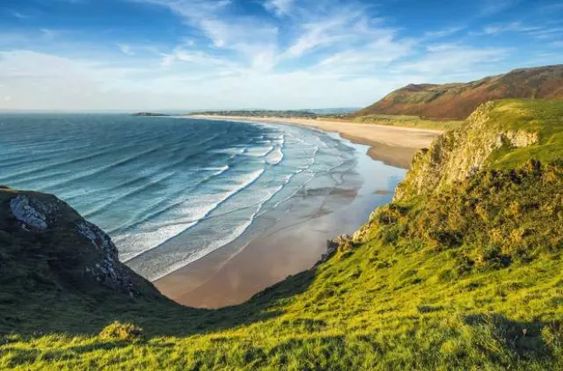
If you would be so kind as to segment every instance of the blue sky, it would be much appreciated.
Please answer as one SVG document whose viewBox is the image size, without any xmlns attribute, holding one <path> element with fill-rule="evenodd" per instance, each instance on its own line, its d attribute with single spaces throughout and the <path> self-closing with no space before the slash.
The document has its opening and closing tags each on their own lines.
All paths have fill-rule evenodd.
<svg viewBox="0 0 563 371">
<path fill-rule="evenodd" d="M 79 110 L 138 110 L 260 108 L 283 109 L 365 106 L 392 90 L 408 83 L 466 81 L 520 67 L 563 63 L 563 3 L 558 0 L 476 0 L 470 1 L 370 0 L 13 0 L 0 0 L 0 109 Z"/>
</svg>

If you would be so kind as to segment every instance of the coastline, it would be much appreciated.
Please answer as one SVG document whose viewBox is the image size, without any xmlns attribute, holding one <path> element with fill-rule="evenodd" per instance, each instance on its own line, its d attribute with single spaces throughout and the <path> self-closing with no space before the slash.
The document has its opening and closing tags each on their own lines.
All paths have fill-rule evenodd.
<svg viewBox="0 0 563 371">
<path fill-rule="evenodd" d="M 192 307 L 215 308 L 239 304 L 247 300 L 255 294 L 291 275 L 310 269 L 326 250 L 326 241 L 339 235 L 352 233 L 364 223 L 374 208 L 388 202 L 397 183 L 403 178 L 405 170 L 399 167 L 385 164 L 367 155 L 368 146 L 354 143 L 334 133 L 324 133 L 347 143 L 353 149 L 357 160 L 356 173 L 348 176 L 358 177 L 357 184 L 351 188 L 333 188 L 329 196 L 305 190 L 296 196 L 296 203 L 299 207 L 277 222 L 275 226 L 243 245 L 229 244 L 153 282 L 164 295 L 181 304 Z M 312 208 L 308 205 L 322 205 Z"/>
<path fill-rule="evenodd" d="M 224 116 L 216 115 L 191 115 L 187 118 L 196 118 L 208 120 L 222 120 L 248 122 L 259 122 L 275 124 L 292 125 L 334 133 L 338 133 L 341 137 L 354 143 L 369 146 L 367 153 L 372 159 L 383 162 L 388 165 L 408 169 L 414 155 L 419 149 L 428 147 L 435 138 L 444 132 L 441 130 L 425 129 L 382 125 L 378 124 L 309 119 L 295 118 L 261 117 Z"/>
</svg>

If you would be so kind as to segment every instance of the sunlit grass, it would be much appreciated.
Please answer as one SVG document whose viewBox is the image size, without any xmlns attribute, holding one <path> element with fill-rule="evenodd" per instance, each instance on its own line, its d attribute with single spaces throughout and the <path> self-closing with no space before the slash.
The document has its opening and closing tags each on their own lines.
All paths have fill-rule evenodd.
<svg viewBox="0 0 563 371">
<path fill-rule="evenodd" d="M 355 117 L 352 122 L 366 123 L 402 127 L 407 127 L 424 129 L 443 130 L 445 131 L 455 129 L 461 126 L 464 121 L 460 120 L 434 120 L 424 119 L 417 116 L 401 115 L 394 115 L 375 114 L 369 115 Z"/>
</svg>

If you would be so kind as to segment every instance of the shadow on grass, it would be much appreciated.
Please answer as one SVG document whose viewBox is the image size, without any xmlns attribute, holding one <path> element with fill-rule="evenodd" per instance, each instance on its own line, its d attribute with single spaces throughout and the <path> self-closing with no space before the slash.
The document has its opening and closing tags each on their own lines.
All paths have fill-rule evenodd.
<svg viewBox="0 0 563 371">
<path fill-rule="evenodd" d="M 7 355 L 6 365 L 11 368 L 15 368 L 19 366 L 23 366 L 40 358 L 41 361 L 70 361 L 76 358 L 77 354 L 93 352 L 100 350 L 112 350 L 125 347 L 130 346 L 131 342 L 121 341 L 107 341 L 103 342 L 98 342 L 86 345 L 72 347 L 68 347 L 64 349 L 51 349 L 47 350 L 33 349 L 24 349 L 20 347 L 4 346 L 2 348 L 2 354 Z"/>
<path fill-rule="evenodd" d="M 477 333 L 481 332 L 490 335 L 498 341 L 516 357 L 526 359 L 548 359 L 552 357 L 552 353 L 542 334 L 544 328 L 549 331 L 553 330 L 559 332 L 562 324 L 558 322 L 527 321 L 516 321 L 509 319 L 502 315 L 498 314 L 491 315 L 469 315 L 464 318 L 465 323 L 470 324 Z M 499 356 L 483 347 L 489 358 L 494 359 Z"/>
<path fill-rule="evenodd" d="M 283 281 L 257 294 L 248 301 L 240 305 L 211 310 L 184 307 L 166 298 L 132 299 L 116 295 L 101 297 L 95 300 L 85 294 L 63 295 L 59 293 L 21 295 L 15 302 L 0 302 L 0 313 L 11 313 L 9 318 L 0 319 L 0 335 L 13 333 L 25 337 L 33 337 L 52 334 L 79 335 L 96 335 L 107 325 L 115 321 L 134 323 L 142 328 L 146 338 L 165 336 L 175 336 L 179 337 L 212 332 L 249 324 L 274 318 L 282 314 L 280 302 L 288 300 L 306 290 L 314 279 L 315 271 L 309 270 L 290 277 Z M 31 300 L 34 304 L 28 305 Z"/>
</svg>

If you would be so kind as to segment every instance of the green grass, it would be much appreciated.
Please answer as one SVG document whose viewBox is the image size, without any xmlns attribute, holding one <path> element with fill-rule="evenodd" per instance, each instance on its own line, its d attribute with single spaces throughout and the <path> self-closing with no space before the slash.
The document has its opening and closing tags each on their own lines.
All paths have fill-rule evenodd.
<svg viewBox="0 0 563 371">
<path fill-rule="evenodd" d="M 160 319 L 159 327 L 146 332 L 146 340 L 133 342 L 109 340 L 101 336 L 58 334 L 43 336 L 5 336 L 2 342 L 0 368 L 39 368 L 44 367 L 138 369 L 161 369 L 264 368 L 313 369 L 317 368 L 350 369 L 364 368 L 427 369 L 441 368 L 460 369 L 478 368 L 555 369 L 556 363 L 561 361 L 561 262 L 554 257 L 546 257 L 525 265 L 518 264 L 506 269 L 484 271 L 449 280 L 445 270 L 454 268 L 455 262 L 450 252 L 429 253 L 425 251 L 397 254 L 393 247 L 374 241 L 357 248 L 349 254 L 339 254 L 317 272 L 306 292 L 277 300 L 274 293 L 268 294 L 269 306 L 247 304 L 234 309 L 219 311 L 222 316 L 209 315 L 209 325 L 223 323 L 223 330 L 193 328 L 195 324 L 180 317 Z M 262 311 L 263 319 L 240 324 L 228 318 L 242 311 L 253 316 Z M 177 333 L 177 326 L 192 330 L 192 335 L 165 336 Z M 281 290 L 296 283 L 291 281 L 280 285 Z M 156 318 L 171 315 L 163 311 L 160 315 L 153 313 Z"/>
<path fill-rule="evenodd" d="M 507 100 L 497 103 L 498 107 L 493 111 L 488 121 L 492 128 L 499 130 L 525 131 L 537 133 L 540 141 L 535 145 L 519 148 L 503 148 L 492 155 L 490 159 L 491 165 L 496 168 L 513 168 L 521 165 L 531 158 L 544 162 L 553 162 L 563 159 L 563 104 L 559 101 L 537 100 Z"/>
<path fill-rule="evenodd" d="M 0 308 L 0 368 L 41 369 L 267 369 L 276 370 L 350 369 L 554 370 L 563 368 L 563 281 L 561 247 L 563 168 L 559 156 L 552 157 L 547 146 L 560 143 L 561 125 L 557 115 L 563 103 L 537 103 L 511 101 L 498 103 L 505 111 L 494 109 L 490 119 L 491 130 L 526 129 L 540 132 L 540 143 L 525 148 L 503 148 L 493 154 L 488 167 L 438 193 L 408 194 L 375 212 L 355 243 L 341 246 L 330 259 L 313 270 L 294 275 L 241 305 L 217 310 L 187 309 L 163 300 L 132 300 L 116 295 L 93 299 L 87 292 L 67 292 L 61 288 L 45 287 L 34 279 L 1 281 Z M 540 120 L 530 125 L 520 118 L 535 109 L 530 120 Z M 523 149 L 525 160 L 507 160 Z"/>
<path fill-rule="evenodd" d="M 448 120 L 443 121 L 423 119 L 417 116 L 401 115 L 392 115 L 375 114 L 369 115 L 355 117 L 352 122 L 378 124 L 392 126 L 417 128 L 426 129 L 441 130 L 445 131 L 455 129 L 461 127 L 464 121 Z"/>
</svg>

